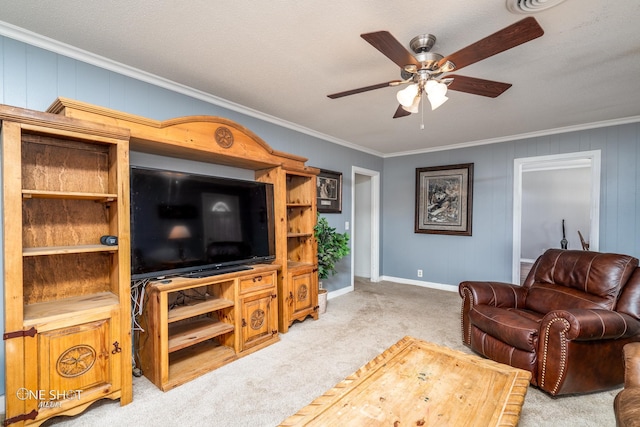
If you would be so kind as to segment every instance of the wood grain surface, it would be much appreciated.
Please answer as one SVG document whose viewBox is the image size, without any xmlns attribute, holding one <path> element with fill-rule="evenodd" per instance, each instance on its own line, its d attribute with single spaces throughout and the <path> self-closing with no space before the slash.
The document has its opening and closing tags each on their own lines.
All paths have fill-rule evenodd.
<svg viewBox="0 0 640 427">
<path fill-rule="evenodd" d="M 529 372 L 410 337 L 405 337 L 384 352 L 298 412 L 282 422 L 282 426 L 306 425 L 311 426 L 329 425 L 352 426 L 434 426 L 516 426 L 530 381 Z"/>
</svg>

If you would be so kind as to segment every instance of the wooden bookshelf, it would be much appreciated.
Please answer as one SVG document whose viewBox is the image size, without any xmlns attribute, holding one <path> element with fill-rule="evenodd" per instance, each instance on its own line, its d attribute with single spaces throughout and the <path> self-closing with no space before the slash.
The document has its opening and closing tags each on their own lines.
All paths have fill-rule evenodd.
<svg viewBox="0 0 640 427">
<path fill-rule="evenodd" d="M 6 344 L 6 417 L 15 425 L 39 424 L 54 416 L 79 413 L 96 400 L 103 398 L 119 399 L 123 406 L 132 400 L 130 310 L 130 285 L 128 158 L 129 134 L 126 130 L 8 106 L 0 106 L 3 175 L 5 319 Z M 16 392 L 22 389 L 47 393 L 63 390 L 78 390 L 80 398 L 64 399 L 44 408 L 34 399 L 19 399 Z M 101 235 L 117 235 L 121 243 L 115 246 L 100 245 Z M 60 362 L 80 354 L 87 363 L 77 366 Z"/>
</svg>

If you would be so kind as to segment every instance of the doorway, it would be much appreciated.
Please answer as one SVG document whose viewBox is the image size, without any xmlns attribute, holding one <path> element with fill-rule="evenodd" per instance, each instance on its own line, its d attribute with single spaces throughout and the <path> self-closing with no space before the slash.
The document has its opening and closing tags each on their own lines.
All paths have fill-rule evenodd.
<svg viewBox="0 0 640 427">
<path fill-rule="evenodd" d="M 514 199 L 512 279 L 513 283 L 521 283 L 527 272 L 525 267 L 530 265 L 545 247 L 561 247 L 561 240 L 570 238 L 572 242 L 568 249 L 588 248 L 596 252 L 599 247 L 600 160 L 600 150 L 591 151 L 514 159 Z M 563 217 L 571 217 L 571 226 L 563 224 Z M 532 206 L 539 209 L 535 214 L 531 215 Z M 552 221 L 551 226 L 543 221 Z M 549 233 L 556 233 L 553 237 L 549 237 Z M 584 236 L 584 245 L 580 242 Z"/>
<path fill-rule="evenodd" d="M 352 171 L 352 185 L 353 205 L 351 221 L 351 263 L 352 267 L 351 284 L 353 289 L 355 281 L 355 276 L 368 278 L 371 282 L 379 282 L 379 240 L 380 172 L 353 166 Z"/>
</svg>

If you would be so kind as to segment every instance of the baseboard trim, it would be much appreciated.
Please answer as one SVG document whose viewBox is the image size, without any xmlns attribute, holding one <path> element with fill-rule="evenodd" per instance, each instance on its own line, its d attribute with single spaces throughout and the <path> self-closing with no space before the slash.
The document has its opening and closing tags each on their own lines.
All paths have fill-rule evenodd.
<svg viewBox="0 0 640 427">
<path fill-rule="evenodd" d="M 443 284 L 437 283 L 403 278 L 383 275 L 380 279 L 386 281 L 423 287 L 441 290 L 452 292 L 458 292 L 458 287 L 454 285 Z"/>
<path fill-rule="evenodd" d="M 328 292 L 327 299 L 329 300 L 346 294 L 354 291 L 354 286 L 352 285 L 337 290 Z"/>
<path fill-rule="evenodd" d="M 377 283 L 384 281 L 390 281 L 395 283 L 411 285 L 446 291 L 453 292 L 458 292 L 458 286 L 437 283 L 431 282 L 421 281 L 403 278 L 391 276 L 386 276 L 382 275 Z M 341 296 L 354 291 L 354 286 L 352 285 L 333 291 L 329 291 L 327 297 L 328 300 Z"/>
</svg>

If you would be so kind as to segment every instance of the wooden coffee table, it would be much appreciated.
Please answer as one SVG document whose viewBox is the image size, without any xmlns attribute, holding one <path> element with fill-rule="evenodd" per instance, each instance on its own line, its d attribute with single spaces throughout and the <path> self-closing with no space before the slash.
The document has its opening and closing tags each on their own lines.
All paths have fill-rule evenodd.
<svg viewBox="0 0 640 427">
<path fill-rule="evenodd" d="M 405 337 L 397 343 L 298 412 L 282 422 L 281 426 L 373 426 L 377 425 L 392 426 L 515 426 L 518 421 L 531 376 L 530 372 L 410 337 Z"/>
</svg>

